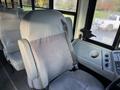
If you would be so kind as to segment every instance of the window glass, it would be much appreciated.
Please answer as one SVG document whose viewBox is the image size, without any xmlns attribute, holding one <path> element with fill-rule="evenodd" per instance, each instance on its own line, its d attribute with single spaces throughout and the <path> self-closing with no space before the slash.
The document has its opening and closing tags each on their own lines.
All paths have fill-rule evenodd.
<svg viewBox="0 0 120 90">
<path fill-rule="evenodd" d="M 11 0 L 7 0 L 7 6 L 8 8 L 12 8 L 12 5 Z"/>
<path fill-rule="evenodd" d="M 72 26 L 74 23 L 74 16 L 72 15 L 62 14 L 65 16 L 63 17 L 67 17 L 71 18 L 72 22 Z"/>
<path fill-rule="evenodd" d="M 28 11 L 32 10 L 31 0 L 22 0 L 23 7 L 24 11 Z"/>
<path fill-rule="evenodd" d="M 26 11 L 31 11 L 32 9 L 32 7 L 30 6 L 23 5 L 23 10 Z"/>
<path fill-rule="evenodd" d="M 8 8 L 12 8 L 12 4 L 11 0 L 6 0 Z M 15 9 L 17 7 L 19 7 L 19 0 L 12 0 L 14 1 L 14 5 Z M 5 0 L 1 0 L 2 4 L 2 5 L 6 7 L 5 2 Z"/>
<path fill-rule="evenodd" d="M 95 12 L 93 21 L 91 29 L 92 33 L 97 37 L 93 37 L 90 39 L 97 41 L 108 45 L 112 45 L 114 41 L 117 31 L 119 27 L 120 23 L 119 16 L 120 18 L 120 1 L 118 0 L 97 0 L 97 3 Z"/>
<path fill-rule="evenodd" d="M 62 10 L 67 11 L 76 12 L 76 10 L 77 0 L 54 0 L 54 9 Z"/>
<path fill-rule="evenodd" d="M 1 0 L 1 1 L 4 5 L 5 1 L 5 0 Z"/>
<path fill-rule="evenodd" d="M 48 8 L 49 6 L 49 0 L 35 0 L 35 7 L 41 7 Z"/>
<path fill-rule="evenodd" d="M 15 8 L 20 7 L 19 4 L 19 0 L 14 0 L 14 6 Z"/>
<path fill-rule="evenodd" d="M 31 6 L 31 0 L 22 0 L 22 4 L 24 5 Z"/>
<path fill-rule="evenodd" d="M 117 18 L 117 16 L 113 16 L 113 15 L 109 17 L 108 16 L 108 20 L 116 20 Z"/>
</svg>

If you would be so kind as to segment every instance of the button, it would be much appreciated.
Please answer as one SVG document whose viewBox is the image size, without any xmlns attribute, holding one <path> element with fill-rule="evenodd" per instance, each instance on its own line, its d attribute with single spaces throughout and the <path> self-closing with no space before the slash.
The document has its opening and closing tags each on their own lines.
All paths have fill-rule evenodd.
<svg viewBox="0 0 120 90">
<path fill-rule="evenodd" d="M 105 67 L 108 67 L 110 65 L 107 63 L 106 62 Z"/>
<path fill-rule="evenodd" d="M 109 57 L 109 55 L 107 54 L 105 54 L 105 57 Z"/>
<path fill-rule="evenodd" d="M 109 60 L 107 59 L 105 59 L 105 62 L 109 62 Z"/>
<path fill-rule="evenodd" d="M 99 52 L 95 50 L 94 50 L 90 52 L 90 56 L 93 58 L 97 58 L 99 56 Z"/>
</svg>

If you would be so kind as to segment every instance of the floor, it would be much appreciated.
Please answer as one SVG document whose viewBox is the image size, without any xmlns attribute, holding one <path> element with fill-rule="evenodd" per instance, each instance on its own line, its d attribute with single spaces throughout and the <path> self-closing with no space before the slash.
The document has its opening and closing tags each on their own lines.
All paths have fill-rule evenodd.
<svg viewBox="0 0 120 90">
<path fill-rule="evenodd" d="M 0 90 L 15 90 L 14 86 L 12 85 L 11 81 L 7 75 L 6 72 L 2 66 L 0 62 Z"/>
<path fill-rule="evenodd" d="M 7 61 L 6 63 L 5 57 L 4 57 L 2 52 L 0 52 L 0 90 L 31 90 L 28 86 L 27 81 L 27 77 L 25 71 L 26 70 L 19 71 L 19 72 L 13 69 L 9 63 Z"/>
</svg>

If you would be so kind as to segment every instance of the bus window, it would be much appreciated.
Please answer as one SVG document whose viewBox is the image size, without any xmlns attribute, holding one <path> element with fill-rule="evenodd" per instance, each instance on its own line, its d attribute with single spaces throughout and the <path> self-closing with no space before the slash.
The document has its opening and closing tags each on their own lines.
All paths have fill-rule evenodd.
<svg viewBox="0 0 120 90">
<path fill-rule="evenodd" d="M 28 11 L 32 10 L 31 0 L 22 0 L 23 7 L 24 11 Z"/>
<path fill-rule="evenodd" d="M 38 8 L 49 8 L 49 0 L 35 0 L 35 7 Z"/>
<path fill-rule="evenodd" d="M 6 3 L 7 1 L 7 8 L 12 8 L 12 5 L 11 0 L 7 0 Z"/>
<path fill-rule="evenodd" d="M 117 32 L 120 24 L 120 4 L 119 0 L 97 0 L 96 8 L 94 16 L 93 21 L 91 28 L 92 33 L 97 37 L 93 37 L 89 39 L 91 39 L 105 44 L 112 46 L 113 43 Z"/>
<path fill-rule="evenodd" d="M 18 0 L 14 0 L 13 4 L 14 2 L 14 8 L 20 7 L 19 6 L 19 1 Z"/>
<path fill-rule="evenodd" d="M 77 0 L 54 0 L 54 9 L 66 11 L 76 12 Z"/>
<path fill-rule="evenodd" d="M 1 0 L 2 4 L 5 5 L 5 0 Z"/>
<path fill-rule="evenodd" d="M 74 16 L 72 15 L 62 14 L 66 17 L 67 17 L 71 18 L 72 22 L 72 26 L 74 23 Z"/>
</svg>

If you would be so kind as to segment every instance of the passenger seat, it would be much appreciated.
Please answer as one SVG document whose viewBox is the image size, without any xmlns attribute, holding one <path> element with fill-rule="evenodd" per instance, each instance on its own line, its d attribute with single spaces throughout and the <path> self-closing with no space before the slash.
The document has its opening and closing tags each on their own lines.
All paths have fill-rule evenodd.
<svg viewBox="0 0 120 90">
<path fill-rule="evenodd" d="M 20 27 L 20 18 L 22 17 L 23 13 L 24 12 L 20 9 L 3 9 L 1 10 L 0 11 L 0 32 L 1 36 L 0 34 L 1 41 L 3 45 L 3 51 L 7 60 L 10 61 L 11 65 L 18 71 L 23 70 L 24 68 L 24 67 L 21 55 L 19 50 L 17 41 L 20 39 L 21 39 L 19 25 Z"/>
</svg>

